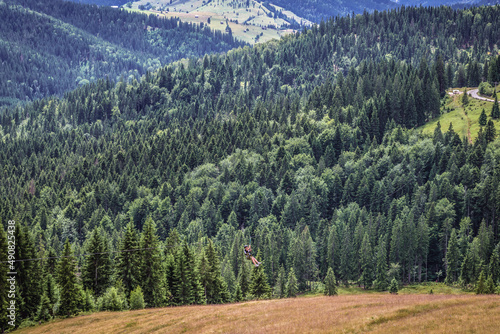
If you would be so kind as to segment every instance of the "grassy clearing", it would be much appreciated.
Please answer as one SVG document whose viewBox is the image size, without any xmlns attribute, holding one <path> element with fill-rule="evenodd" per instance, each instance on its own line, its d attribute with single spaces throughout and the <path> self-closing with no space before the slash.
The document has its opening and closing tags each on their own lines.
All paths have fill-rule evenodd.
<svg viewBox="0 0 500 334">
<path fill-rule="evenodd" d="M 447 94 L 444 103 L 444 107 L 443 114 L 439 117 L 432 120 L 427 123 L 420 128 L 423 134 L 432 136 L 439 120 L 443 133 L 447 131 L 447 130 L 451 122 L 456 133 L 462 138 L 468 136 L 472 142 L 476 139 L 480 128 L 479 121 L 479 116 L 484 108 L 489 120 L 493 102 L 483 101 L 471 98 L 470 96 L 468 105 L 464 106 L 461 101 L 463 95 L 462 94 L 450 96 Z M 494 120 L 494 123 L 497 130 L 497 134 L 500 134 L 500 120 Z M 500 86 L 497 86 L 497 91 L 500 87 Z M 461 93 L 464 89 L 460 89 Z M 468 88 L 469 90 L 474 88 Z"/>
<path fill-rule="evenodd" d="M 357 295 L 342 295 L 334 297 L 319 296 L 308 298 L 256 301 L 222 305 L 196 306 L 151 309 L 135 311 L 117 312 L 104 312 L 62 320 L 16 331 L 16 333 L 180 333 L 326 333 L 356 332 L 393 333 L 410 332 L 441 333 L 445 332 L 468 333 L 473 332 L 494 333 L 500 325 L 500 303 L 497 296 L 425 294 L 405 294 L 395 295 L 374 293 Z"/>
<path fill-rule="evenodd" d="M 265 42 L 272 39 L 278 39 L 282 36 L 294 31 L 290 30 L 279 29 L 286 21 L 279 18 L 269 17 L 269 10 L 263 6 L 261 2 L 254 0 L 250 0 L 248 8 L 246 5 L 247 0 L 215 0 L 208 2 L 208 0 L 172 0 L 159 0 L 155 1 L 141 0 L 133 3 L 132 10 L 138 10 L 138 7 L 146 5 L 150 3 L 153 7 L 146 12 L 156 15 L 170 17 L 177 17 L 183 21 L 198 24 L 202 23 L 215 30 L 225 31 L 227 22 L 235 37 L 250 44 Z M 310 22 L 289 11 L 283 11 L 284 14 L 306 25 L 310 25 Z M 267 28 L 268 25 L 274 25 L 277 29 Z"/>
</svg>

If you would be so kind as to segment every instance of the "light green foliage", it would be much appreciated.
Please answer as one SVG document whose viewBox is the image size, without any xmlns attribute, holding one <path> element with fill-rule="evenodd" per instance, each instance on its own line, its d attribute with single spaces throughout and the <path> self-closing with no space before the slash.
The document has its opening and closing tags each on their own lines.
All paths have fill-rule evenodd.
<svg viewBox="0 0 500 334">
<path fill-rule="evenodd" d="M 129 306 L 130 304 L 130 309 L 135 310 L 140 309 L 144 309 L 146 305 L 145 301 L 144 303 L 144 298 L 141 287 L 137 285 L 136 289 L 133 290 L 130 295 L 130 299 Z"/>
</svg>

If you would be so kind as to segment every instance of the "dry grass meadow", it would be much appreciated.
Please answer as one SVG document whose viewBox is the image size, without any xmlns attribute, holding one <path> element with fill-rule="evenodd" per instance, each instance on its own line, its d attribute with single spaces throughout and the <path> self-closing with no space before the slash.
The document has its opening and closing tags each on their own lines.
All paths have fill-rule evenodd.
<svg viewBox="0 0 500 334">
<path fill-rule="evenodd" d="M 220 305 L 175 307 L 119 312 L 104 312 L 70 318 L 16 331 L 15 333 L 82 333 L 86 334 L 97 333 L 249 333 L 358 333 L 362 332 L 383 333 L 498 333 L 500 329 L 500 297 L 495 296 L 420 294 L 397 295 L 381 294 L 363 294 L 331 297 L 318 296 L 303 298 L 257 301 Z"/>
</svg>

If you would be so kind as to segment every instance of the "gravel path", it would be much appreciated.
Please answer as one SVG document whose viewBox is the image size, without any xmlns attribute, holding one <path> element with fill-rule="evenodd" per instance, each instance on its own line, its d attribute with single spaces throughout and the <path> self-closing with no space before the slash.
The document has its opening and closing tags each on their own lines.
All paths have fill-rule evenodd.
<svg viewBox="0 0 500 334">
<path fill-rule="evenodd" d="M 480 100 L 491 102 L 494 102 L 494 100 L 482 97 L 478 95 L 478 89 L 474 89 L 469 91 L 468 90 L 468 94 L 474 98 Z"/>
</svg>

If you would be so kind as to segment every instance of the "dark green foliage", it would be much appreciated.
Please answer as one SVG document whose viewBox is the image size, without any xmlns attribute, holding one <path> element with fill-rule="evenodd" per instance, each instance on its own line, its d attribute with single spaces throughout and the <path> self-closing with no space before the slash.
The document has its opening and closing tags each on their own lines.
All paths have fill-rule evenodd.
<svg viewBox="0 0 500 334">
<path fill-rule="evenodd" d="M 456 230 L 454 228 L 451 233 L 450 239 L 448 243 L 448 246 L 446 254 L 446 275 L 445 283 L 451 284 L 457 282 L 460 274 L 460 265 L 462 256 L 460 252 L 457 236 Z"/>
<path fill-rule="evenodd" d="M 359 251 L 361 270 L 361 275 L 359 280 L 362 285 L 366 289 L 370 288 L 372 284 L 374 279 L 374 275 L 373 254 L 371 245 L 368 234 L 365 232 L 362 242 L 361 247 Z"/>
<path fill-rule="evenodd" d="M 251 280 L 249 288 L 249 293 L 254 296 L 258 298 L 269 298 L 271 295 L 271 288 L 269 285 L 267 275 L 265 274 L 263 266 L 257 266 L 252 269 Z M 259 256 L 256 257 L 259 259 Z"/>
<path fill-rule="evenodd" d="M 464 89 L 461 100 L 463 106 L 467 106 L 469 102 L 469 94 L 467 92 L 467 88 L 464 88 Z"/>
<path fill-rule="evenodd" d="M 121 241 L 120 247 L 119 249 L 121 252 L 117 254 L 116 273 L 117 278 L 121 280 L 127 295 L 139 284 L 140 270 L 140 257 L 141 253 L 138 251 L 139 245 L 137 233 L 132 223 L 129 223 L 126 228 L 124 237 Z"/>
<path fill-rule="evenodd" d="M 484 107 L 479 118 L 479 123 L 481 126 L 485 126 L 487 123 L 487 116 L 485 112 Z"/>
<path fill-rule="evenodd" d="M 483 269 L 480 274 L 478 280 L 475 291 L 477 295 L 478 294 L 489 294 L 488 288 L 486 282 L 486 275 Z"/>
<path fill-rule="evenodd" d="M 324 294 L 330 296 L 337 295 L 337 283 L 333 269 L 329 267 L 324 281 L 325 287 Z"/>
<path fill-rule="evenodd" d="M 486 128 L 473 144 L 449 128 L 444 134 L 439 123 L 432 138 L 412 128 L 438 115 L 441 84 L 459 80 L 475 82 L 478 68 L 488 63 L 486 54 L 498 41 L 498 11 L 497 7 L 470 9 L 484 18 L 477 31 L 491 22 L 490 36 L 468 36 L 463 12 L 444 8 L 405 8 L 401 11 L 330 20 L 323 25 L 259 47 L 234 50 L 228 55 L 213 55 L 167 66 L 138 80 L 98 80 L 60 98 L 49 98 L 0 112 L 0 162 L 0 217 L 4 223 L 17 211 L 26 227 L 19 228 L 19 240 L 23 242 L 23 258 L 62 256 L 64 240 L 69 240 L 78 255 L 85 252 L 91 236 L 105 235 L 114 271 L 108 296 L 112 310 L 126 307 L 131 292 L 140 284 L 147 307 L 226 302 L 228 290 L 236 300 L 245 300 L 249 294 L 270 295 L 265 286 L 274 285 L 275 294 L 293 296 L 310 289 L 332 269 L 345 286 L 357 282 L 384 290 L 393 278 L 402 284 L 440 280 L 444 274 L 472 290 L 481 272 L 492 262 L 492 279 L 497 279 L 493 245 L 499 238 L 498 226 L 500 169 L 495 157 L 499 156 L 497 140 L 486 140 Z M 54 260 L 18 264 L 27 268 L 19 272 L 40 274 L 23 278 L 23 291 L 19 298 L 23 320 L 36 317 L 44 291 L 33 279 L 54 271 Z M 66 266 L 65 277 L 72 282 L 68 288 L 58 273 L 59 287 L 75 294 L 73 305 L 60 293 L 65 315 L 94 308 L 90 292 L 79 289 L 74 261 Z M 262 265 L 250 272 L 251 262 L 243 258 L 243 245 L 251 242 L 254 254 L 262 254 Z M 441 66 L 426 44 L 413 42 L 413 36 L 442 50 L 442 60 L 452 74 L 442 79 Z M 431 19 L 448 29 L 446 38 L 429 30 Z M 89 277 L 91 261 L 82 256 L 79 263 L 82 277 Z M 105 298 L 100 298 L 96 305 L 103 309 Z M 462 47 L 477 45 L 473 52 Z"/>
<path fill-rule="evenodd" d="M 165 303 L 167 295 L 166 285 L 162 268 L 162 256 L 158 237 L 156 234 L 156 226 L 154 221 L 149 216 L 145 223 L 140 242 L 140 277 L 140 283 L 144 296 L 144 300 L 147 305 L 155 306 L 159 306 Z"/>
<path fill-rule="evenodd" d="M 57 271 L 57 281 L 60 287 L 60 299 L 59 314 L 65 316 L 69 316 L 77 313 L 80 302 L 81 296 L 80 292 L 81 288 L 78 284 L 76 274 L 76 265 L 75 261 L 69 240 L 66 240 L 62 254 L 62 256 L 59 261 Z"/>
<path fill-rule="evenodd" d="M 392 294 L 397 294 L 399 289 L 399 285 L 397 280 L 394 278 L 393 278 L 389 286 L 389 292 Z"/>
<path fill-rule="evenodd" d="M 7 0 L 8 4 L 20 4 L 29 11 L 17 6 L 0 5 L 0 36 L 4 42 L 0 47 L 0 57 L 4 62 L 0 72 L 5 80 L 0 86 L 0 106 L 62 93 L 99 78 L 109 77 L 115 80 L 121 76 L 138 78 L 146 73 L 163 65 L 182 58 L 197 57 L 207 53 L 221 52 L 243 45 L 231 36 L 208 28 L 181 22 L 176 18 L 169 19 L 129 12 L 110 8 L 85 5 L 58 0 L 37 1 L 19 0 Z M 112 110 L 102 110 L 110 115 Z"/>
<path fill-rule="evenodd" d="M 494 92 L 495 97 L 493 107 L 492 105 L 491 117 L 494 119 L 499 119 L 500 117 L 500 109 L 498 101 L 498 98 L 496 92 Z"/>
<path fill-rule="evenodd" d="M 108 252 L 109 248 L 105 236 L 102 235 L 102 230 L 96 227 L 87 241 L 85 249 L 85 253 L 92 254 L 85 257 L 84 264 L 83 264 L 81 277 L 84 289 L 89 289 L 94 292 L 95 296 L 99 296 L 104 293 L 110 283 L 111 271 L 111 265 Z"/>
<path fill-rule="evenodd" d="M 376 278 L 373 284 L 375 289 L 383 291 L 387 290 L 389 284 L 387 276 L 387 248 L 385 238 L 381 235 L 376 251 L 376 268 L 375 272 L 376 274 Z"/>
<path fill-rule="evenodd" d="M 298 291 L 298 286 L 297 279 L 294 272 L 293 268 L 291 268 L 288 274 L 287 282 L 286 287 L 286 297 L 296 297 L 297 294 L 299 290 Z"/>
<path fill-rule="evenodd" d="M 0 228 L 0 289 L 3 293 L 0 294 L 0 328 L 2 331 L 7 330 L 8 326 L 7 322 L 11 320 L 7 316 L 8 313 L 7 308 L 9 305 L 8 293 L 7 293 L 10 289 L 10 284 L 8 283 L 6 273 L 10 271 L 7 263 L 8 257 L 8 242 L 7 235 L 2 224 Z"/>
<path fill-rule="evenodd" d="M 485 131 L 485 138 L 487 142 L 493 142 L 495 139 L 497 135 L 496 133 L 496 129 L 493 120 L 490 119 L 487 124 Z"/>
</svg>

